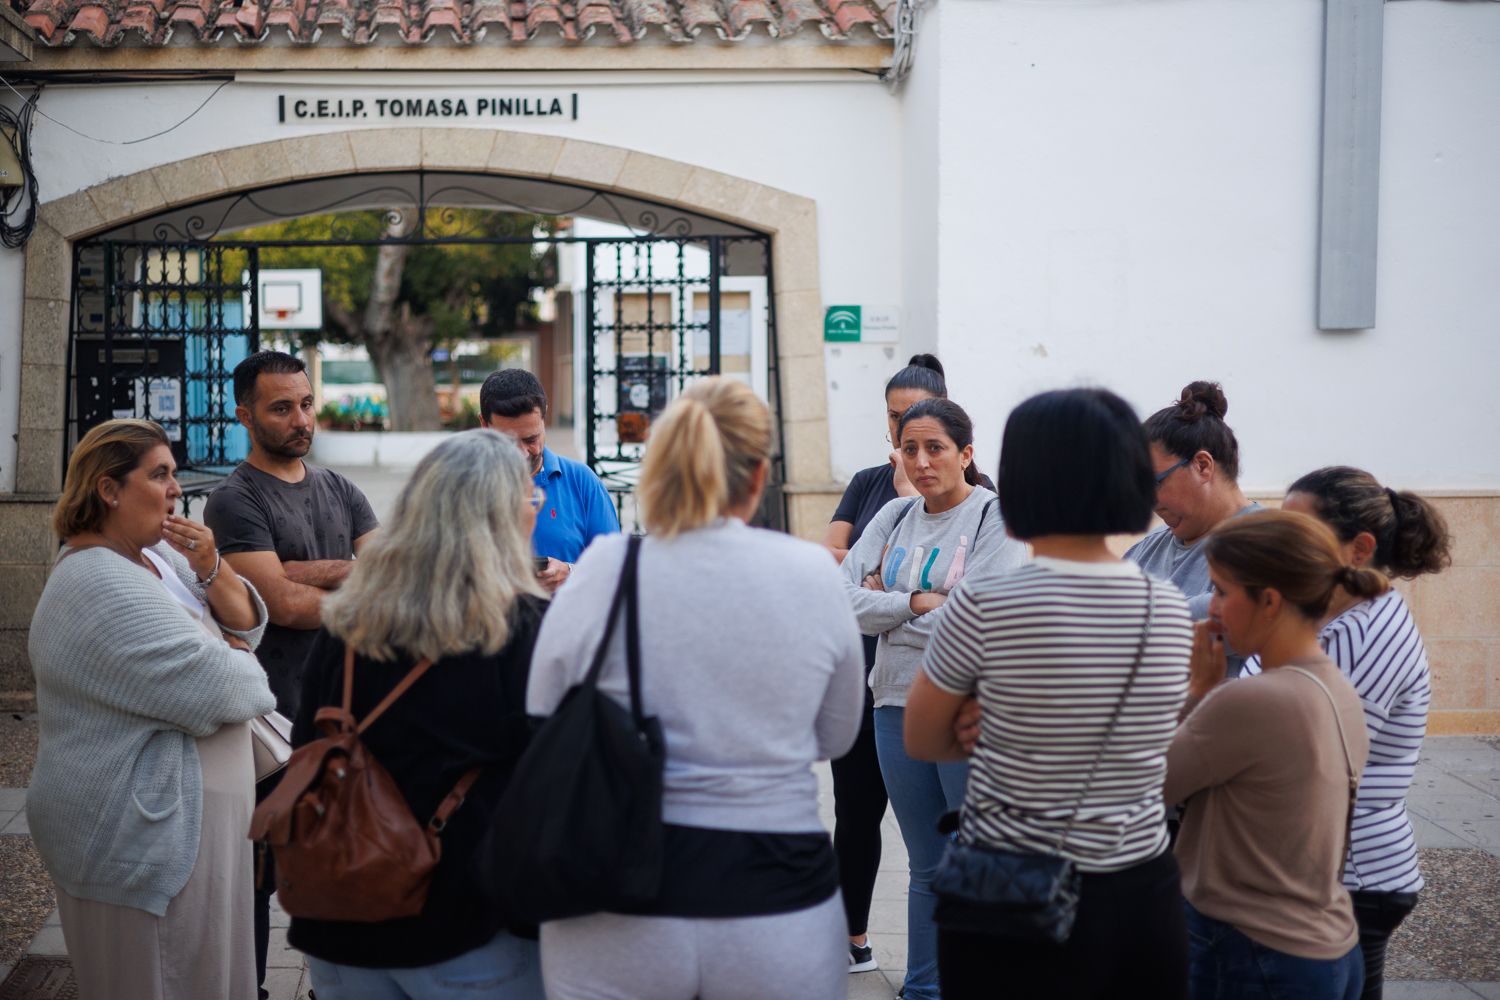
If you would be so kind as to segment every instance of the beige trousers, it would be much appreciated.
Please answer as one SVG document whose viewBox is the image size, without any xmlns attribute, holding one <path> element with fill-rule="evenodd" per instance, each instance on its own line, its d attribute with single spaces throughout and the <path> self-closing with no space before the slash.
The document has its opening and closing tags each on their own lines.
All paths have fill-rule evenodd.
<svg viewBox="0 0 1500 1000">
<path fill-rule="evenodd" d="M 247 832 L 254 803 L 253 759 L 247 723 L 224 725 L 217 733 L 197 741 L 203 788 L 202 824 L 198 856 L 189 880 L 161 918 L 135 908 L 75 898 L 60 890 L 57 894 L 63 933 L 83 1000 L 256 1000 L 252 904 L 252 851 Z"/>
</svg>

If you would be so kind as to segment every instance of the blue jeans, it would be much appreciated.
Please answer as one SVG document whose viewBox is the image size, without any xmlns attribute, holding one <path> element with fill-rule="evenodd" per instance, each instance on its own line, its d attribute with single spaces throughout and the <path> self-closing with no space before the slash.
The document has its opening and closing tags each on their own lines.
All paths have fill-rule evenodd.
<svg viewBox="0 0 1500 1000">
<path fill-rule="evenodd" d="M 454 958 L 425 967 L 378 969 L 335 964 L 308 955 L 307 960 L 312 988 L 320 1000 L 543 1000 L 543 990 L 538 943 L 502 932 L 486 944 Z"/>
<path fill-rule="evenodd" d="M 936 900 L 929 885 L 949 838 L 937 831 L 937 822 L 944 813 L 961 808 L 967 774 L 966 763 L 932 764 L 911 759 L 905 751 L 903 735 L 904 707 L 877 707 L 874 711 L 876 745 L 880 768 L 909 856 L 908 929 L 908 953 L 904 1000 L 940 1000 L 938 977 L 937 932 L 932 918 Z"/>
<path fill-rule="evenodd" d="M 1200 914 L 1190 903 L 1185 903 L 1188 930 L 1190 995 L 1195 1000 L 1359 1000 L 1364 977 L 1362 953 L 1357 945 L 1339 959 L 1321 960 L 1303 958 L 1260 945 L 1229 924 Z"/>
</svg>

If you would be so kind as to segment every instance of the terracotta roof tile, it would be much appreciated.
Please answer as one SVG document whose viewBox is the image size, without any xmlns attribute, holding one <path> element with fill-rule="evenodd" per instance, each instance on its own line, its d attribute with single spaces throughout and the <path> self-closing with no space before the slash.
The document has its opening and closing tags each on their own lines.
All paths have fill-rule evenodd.
<svg viewBox="0 0 1500 1000">
<path fill-rule="evenodd" d="M 272 40 L 304 44 L 336 40 L 360 46 L 378 41 L 415 45 L 433 41 L 470 45 L 485 39 L 498 44 L 517 44 L 540 37 L 572 44 L 590 40 L 623 45 L 654 36 L 683 44 L 699 39 L 737 42 L 753 35 L 784 39 L 813 28 L 830 41 L 888 39 L 893 35 L 895 0 L 19 0 L 25 19 L 46 47 L 63 47 L 75 44 L 163 46 L 172 41 L 202 44 L 259 44 Z"/>
</svg>

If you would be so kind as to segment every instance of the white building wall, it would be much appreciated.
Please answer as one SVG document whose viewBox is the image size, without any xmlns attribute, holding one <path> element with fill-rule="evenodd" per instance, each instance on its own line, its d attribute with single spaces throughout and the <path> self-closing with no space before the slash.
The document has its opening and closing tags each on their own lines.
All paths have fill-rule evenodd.
<svg viewBox="0 0 1500 1000">
<path fill-rule="evenodd" d="M 976 417 L 981 467 L 993 470 L 1004 416 L 1025 395 L 1060 386 L 1103 383 L 1123 393 L 1144 414 L 1170 402 L 1186 382 L 1205 377 L 1223 382 L 1244 457 L 1242 477 L 1247 488 L 1280 490 L 1298 474 L 1334 461 L 1367 466 L 1386 482 L 1429 489 L 1500 488 L 1500 402 L 1493 386 L 1500 367 L 1500 280 L 1500 103 L 1477 96 L 1500 94 L 1500 4 L 1416 0 L 1387 4 L 1377 328 L 1329 334 L 1316 329 L 1323 4 L 1317 0 L 1175 0 L 1040 4 L 1013 0 L 939 0 L 938 53 L 922 52 L 913 82 L 936 75 L 936 89 L 910 88 L 906 120 L 940 114 L 940 354 L 948 367 L 951 393 Z"/>
<path fill-rule="evenodd" d="M 953 396 L 975 415 L 981 466 L 992 471 L 1004 416 L 1019 399 L 1046 388 L 1098 382 L 1118 389 L 1144 414 L 1171 401 L 1184 383 L 1204 376 L 1226 384 L 1248 489 L 1278 490 L 1302 471 L 1334 461 L 1365 465 L 1387 482 L 1426 489 L 1500 489 L 1500 400 L 1491 385 L 1500 369 L 1500 280 L 1500 103 L 1483 98 L 1500 92 L 1500 4 L 1418 0 L 1387 4 L 1377 328 L 1332 334 L 1315 329 L 1323 8 L 1321 0 L 1111 0 L 1038 4 L 1021 0 L 940 0 L 925 7 L 914 73 L 898 96 L 865 74 L 402 74 L 398 89 L 478 87 L 580 92 L 580 121 L 504 120 L 504 127 L 552 132 L 682 160 L 802 194 L 817 201 L 823 302 L 902 307 L 901 343 L 826 348 L 833 475 L 840 478 L 883 458 L 881 384 L 914 351 L 936 348 L 948 368 Z M 39 118 L 34 141 L 44 201 L 128 173 L 223 148 L 334 127 L 277 124 L 274 95 L 295 90 L 353 94 L 390 83 L 392 75 L 281 75 L 241 78 L 223 89 L 191 122 L 163 137 L 125 147 L 85 141 Z M 200 104 L 217 83 L 47 88 L 43 111 L 103 138 L 129 139 L 172 126 Z M 19 253 L 0 250 L 0 493 L 13 487 L 20 332 Z"/>
<path fill-rule="evenodd" d="M 819 221 L 821 285 L 824 301 L 899 303 L 901 276 L 899 203 L 901 102 L 871 75 L 848 72 L 592 74 L 302 74 L 244 75 L 222 89 L 192 120 L 164 136 L 127 146 L 85 140 L 41 118 L 34 133 L 34 157 L 44 203 L 105 180 L 214 151 L 293 135 L 332 131 L 338 124 L 283 124 L 276 121 L 276 95 L 295 92 L 323 97 L 432 93 L 481 90 L 510 96 L 578 91 L 580 120 L 503 118 L 500 128 L 542 132 L 618 146 L 710 168 L 815 199 Z M 118 86 L 48 86 L 40 108 L 55 119 L 100 138 L 119 141 L 148 135 L 181 121 L 214 92 L 217 82 Z M 11 447 L 19 400 L 13 390 L 19 367 L 20 294 L 7 295 L 4 282 L 19 273 L 20 253 L 0 250 L 0 429 L 11 427 L 3 442 Z M 14 469 L 0 450 L 0 493 L 14 488 Z M 843 377 L 837 362 L 828 372 L 831 382 Z M 449 128 L 466 123 L 444 118 L 434 123 Z M 408 118 L 391 124 L 421 124 Z"/>
</svg>

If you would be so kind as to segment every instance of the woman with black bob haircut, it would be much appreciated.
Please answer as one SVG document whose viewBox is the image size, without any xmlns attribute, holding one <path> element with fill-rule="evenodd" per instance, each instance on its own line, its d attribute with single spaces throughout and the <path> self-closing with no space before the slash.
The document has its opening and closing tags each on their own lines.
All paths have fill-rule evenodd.
<svg viewBox="0 0 1500 1000">
<path fill-rule="evenodd" d="M 874 703 L 867 686 L 865 711 L 859 737 L 848 753 L 832 762 L 835 820 L 834 843 L 839 865 L 841 891 L 848 925 L 851 973 L 872 971 L 879 967 L 867 932 L 869 913 L 881 857 L 881 825 L 889 802 L 879 765 L 874 737 Z M 840 563 L 859 540 L 877 512 L 899 496 L 912 497 L 918 494 L 906 475 L 896 443 L 900 418 L 912 404 L 931 398 L 947 398 L 944 371 L 939 359 L 930 354 L 917 354 L 885 384 L 884 397 L 888 430 L 886 441 L 892 445 L 887 461 L 854 474 L 826 531 L 823 544 Z M 866 679 L 874 667 L 877 644 L 876 635 L 863 635 Z"/>
<path fill-rule="evenodd" d="M 1007 537 L 994 492 L 982 486 L 973 459 L 973 426 L 963 409 L 948 399 L 925 399 L 907 408 L 896 427 L 904 471 L 920 495 L 892 500 L 880 510 L 842 564 L 845 585 L 863 633 L 880 635 L 869 684 L 874 696 L 874 734 L 879 764 L 909 857 L 907 969 L 902 989 L 907 1000 L 938 1000 L 947 993 L 939 987 L 937 944 L 930 882 L 948 839 L 936 830 L 939 818 L 963 802 L 966 767 L 961 763 L 934 764 L 910 758 L 903 743 L 903 719 L 907 696 L 933 632 L 946 615 L 949 599 L 971 575 L 1012 570 L 1026 561 L 1025 546 Z"/>
<path fill-rule="evenodd" d="M 1140 531 L 1149 522 L 1154 484 L 1146 438 L 1130 405 L 1104 389 L 1047 392 L 1021 403 L 1006 422 L 998 475 L 1001 513 L 1010 534 L 1032 544 L 1034 560 L 1017 570 L 972 575 L 950 599 L 907 700 L 904 737 L 911 756 L 932 761 L 972 759 L 957 835 L 960 845 L 1068 858 L 1082 874 L 1076 922 L 1063 944 L 1040 943 L 1009 936 L 1004 930 L 945 925 L 945 900 L 938 901 L 939 961 L 944 1000 L 994 997 L 999 969 L 1015 997 L 1187 996 L 1187 948 L 1177 866 L 1170 851 L 1163 804 L 1166 750 L 1186 694 L 1193 625 L 1181 592 L 1112 554 L 1107 535 Z M 978 732 L 957 724 L 978 698 Z"/>
<path fill-rule="evenodd" d="M 1370 756 L 1360 785 L 1342 879 L 1353 903 L 1364 967 L 1363 1000 L 1381 1000 L 1386 946 L 1390 936 L 1415 907 L 1423 884 L 1414 832 L 1405 806 L 1427 724 L 1431 692 L 1429 665 L 1423 640 L 1401 595 L 1394 589 L 1366 598 L 1338 584 L 1318 632 L 1321 648 L 1350 681 L 1364 704 Z M 1345 466 L 1322 468 L 1299 478 L 1289 489 L 1281 509 L 1310 515 L 1334 531 L 1344 563 L 1356 568 L 1374 567 L 1388 575 L 1410 579 L 1440 571 L 1450 563 L 1451 538 L 1445 520 L 1429 501 L 1415 494 L 1386 488 L 1368 472 Z M 1242 672 L 1247 677 L 1262 673 L 1259 656 L 1248 658 Z"/>
</svg>

